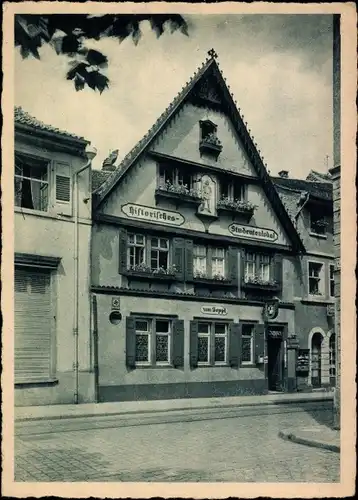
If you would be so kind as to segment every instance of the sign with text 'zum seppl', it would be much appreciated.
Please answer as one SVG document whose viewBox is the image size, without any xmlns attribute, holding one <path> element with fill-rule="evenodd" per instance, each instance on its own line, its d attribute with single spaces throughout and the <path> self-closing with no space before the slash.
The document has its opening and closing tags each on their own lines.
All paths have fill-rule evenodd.
<svg viewBox="0 0 358 500">
<path fill-rule="evenodd" d="M 211 315 L 223 316 L 227 315 L 228 311 L 226 307 L 220 306 L 202 306 L 201 308 L 201 312 L 202 314 Z"/>
<path fill-rule="evenodd" d="M 121 206 L 122 211 L 128 218 L 133 219 L 138 219 L 149 222 L 153 223 L 170 225 L 179 226 L 183 224 L 185 220 L 182 214 L 173 211 L 160 209 L 134 204 L 129 203 Z"/>
</svg>

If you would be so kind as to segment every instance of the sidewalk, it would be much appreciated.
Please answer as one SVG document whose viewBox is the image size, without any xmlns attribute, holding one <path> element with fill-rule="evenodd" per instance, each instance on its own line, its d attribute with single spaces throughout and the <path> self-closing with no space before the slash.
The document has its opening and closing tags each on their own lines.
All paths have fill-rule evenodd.
<svg viewBox="0 0 358 500">
<path fill-rule="evenodd" d="M 20 422 L 43 420 L 107 416 L 140 414 L 178 411 L 212 409 L 225 408 L 246 407 L 264 405 L 276 405 L 293 403 L 297 404 L 311 402 L 328 402 L 333 400 L 333 392 L 321 391 L 323 392 L 280 394 L 272 394 L 253 396 L 219 397 L 215 398 L 183 399 L 148 401 L 139 401 L 104 403 L 92 403 L 73 405 L 34 406 L 28 407 L 15 407 L 14 413 L 15 421 Z"/>
<path fill-rule="evenodd" d="M 340 453 L 340 432 L 336 430 L 333 430 L 326 426 L 320 425 L 309 428 L 287 429 L 279 432 L 279 436 L 283 439 L 297 443 L 313 447 L 325 449 Z"/>
</svg>

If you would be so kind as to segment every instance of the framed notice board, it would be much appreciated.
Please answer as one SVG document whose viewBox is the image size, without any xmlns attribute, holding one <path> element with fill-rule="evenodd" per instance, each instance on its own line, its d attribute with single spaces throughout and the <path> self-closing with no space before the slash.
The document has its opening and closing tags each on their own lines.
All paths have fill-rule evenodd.
<svg viewBox="0 0 358 500">
<path fill-rule="evenodd" d="M 308 372 L 309 370 L 309 349 L 299 349 L 297 355 L 296 373 L 297 372 Z"/>
</svg>

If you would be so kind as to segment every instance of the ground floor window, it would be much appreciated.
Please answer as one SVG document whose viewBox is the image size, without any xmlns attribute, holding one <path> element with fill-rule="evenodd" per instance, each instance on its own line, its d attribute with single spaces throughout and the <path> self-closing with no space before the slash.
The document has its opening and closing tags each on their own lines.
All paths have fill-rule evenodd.
<svg viewBox="0 0 358 500">
<path fill-rule="evenodd" d="M 198 364 L 213 364 L 211 365 L 226 363 L 227 359 L 228 328 L 228 324 L 217 322 L 200 322 L 198 324 Z"/>
<path fill-rule="evenodd" d="M 54 364 L 52 358 L 54 338 L 54 322 L 53 300 L 51 289 L 51 273 L 47 270 L 15 267 L 14 296 L 14 331 L 15 335 L 14 342 L 15 351 L 14 356 L 15 383 L 45 382 L 53 378 Z"/>
<path fill-rule="evenodd" d="M 149 319 L 141 318 L 135 320 L 135 358 L 136 364 L 149 364 L 153 365 L 158 364 L 169 364 L 171 361 L 171 340 L 172 324 L 171 320 L 165 319 Z"/>
<path fill-rule="evenodd" d="M 254 361 L 254 325 L 250 324 L 242 324 L 242 356 L 241 358 L 242 364 L 252 364 Z"/>
</svg>

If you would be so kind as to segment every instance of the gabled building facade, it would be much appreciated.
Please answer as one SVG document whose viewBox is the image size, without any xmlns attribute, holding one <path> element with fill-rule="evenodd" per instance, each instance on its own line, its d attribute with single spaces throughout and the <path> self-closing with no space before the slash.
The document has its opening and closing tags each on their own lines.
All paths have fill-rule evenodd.
<svg viewBox="0 0 358 500">
<path fill-rule="evenodd" d="M 95 307 L 94 328 L 98 342 L 95 349 L 96 355 L 98 401 L 107 401 L 233 395 L 295 390 L 296 370 L 295 284 L 293 277 L 299 274 L 300 258 L 304 245 L 275 188 L 219 70 L 215 53 L 211 51 L 210 56 L 146 135 L 124 159 L 119 166 L 96 175 L 99 186 L 94 193 L 91 282 Z"/>
<path fill-rule="evenodd" d="M 318 388 L 334 386 L 336 371 L 335 324 L 335 269 L 333 235 L 333 186 L 330 176 L 322 174 L 316 175 L 313 181 L 311 173 L 306 180 L 289 178 L 284 172 L 280 177 L 272 178 L 277 190 L 283 202 L 303 240 L 306 250 L 305 254 L 301 256 L 299 273 L 294 280 L 295 286 L 294 294 L 296 335 L 299 341 L 299 346 L 297 364 L 297 378 L 298 388 Z"/>
<path fill-rule="evenodd" d="M 15 268 L 14 299 L 14 327 L 15 405 L 33 405 L 80 402 L 93 400 L 93 375 L 90 371 L 90 349 L 89 255 L 91 227 L 91 203 L 90 164 L 87 157 L 89 143 L 81 138 L 42 123 L 20 108 L 15 108 L 15 145 L 14 194 L 15 216 L 14 224 Z"/>
</svg>

